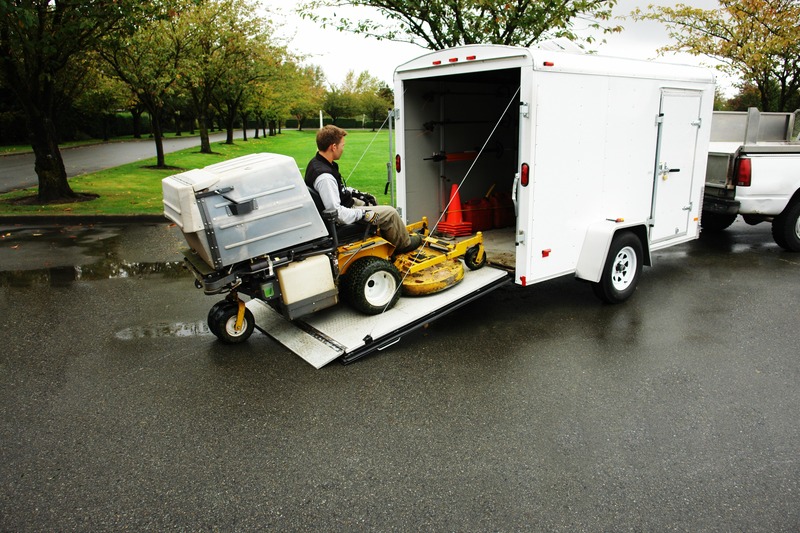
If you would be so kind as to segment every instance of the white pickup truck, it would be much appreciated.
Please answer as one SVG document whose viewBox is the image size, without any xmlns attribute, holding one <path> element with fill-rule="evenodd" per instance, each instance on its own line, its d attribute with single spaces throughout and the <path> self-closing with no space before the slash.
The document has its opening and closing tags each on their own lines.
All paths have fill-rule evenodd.
<svg viewBox="0 0 800 533">
<path fill-rule="evenodd" d="M 774 241 L 787 251 L 800 252 L 800 144 L 794 131 L 796 113 L 765 113 L 752 108 L 747 112 L 715 112 L 713 116 L 701 224 L 705 231 L 720 231 L 730 226 L 739 214 L 749 224 L 771 221 Z"/>
</svg>

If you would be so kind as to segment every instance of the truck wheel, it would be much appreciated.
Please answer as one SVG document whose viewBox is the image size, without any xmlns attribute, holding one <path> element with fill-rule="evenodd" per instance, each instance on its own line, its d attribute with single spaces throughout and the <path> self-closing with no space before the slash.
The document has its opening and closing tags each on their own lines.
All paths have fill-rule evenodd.
<svg viewBox="0 0 800 533">
<path fill-rule="evenodd" d="M 701 219 L 701 226 L 703 230 L 714 232 L 722 231 L 729 227 L 735 221 L 737 214 L 732 214 L 714 213 L 703 211 Z"/>
<path fill-rule="evenodd" d="M 481 260 L 479 262 L 477 258 L 481 247 L 477 246 L 470 247 L 466 252 L 464 256 L 464 262 L 470 270 L 477 270 L 483 267 L 487 262 L 487 256 L 484 248 L 483 253 Z"/>
<path fill-rule="evenodd" d="M 636 288 L 642 269 L 642 257 L 643 253 L 641 241 L 633 234 L 629 232 L 622 232 L 615 235 L 612 241 L 600 281 L 592 284 L 595 295 L 603 301 L 612 304 L 620 303 L 631 297 Z"/>
<path fill-rule="evenodd" d="M 795 252 L 800 252 L 800 202 L 795 202 L 787 207 L 779 216 L 774 218 L 772 224 L 772 234 L 775 241 L 778 245 L 788 251 Z"/>
<path fill-rule="evenodd" d="M 209 328 L 223 344 L 237 344 L 246 341 L 254 331 L 255 323 L 253 315 L 249 309 L 245 309 L 245 313 L 241 330 L 237 332 L 235 328 L 238 311 L 238 307 L 235 303 L 226 301 L 227 305 L 221 305 L 223 301 L 216 305 L 211 309 L 217 308 L 213 315 L 209 317 Z"/>
<path fill-rule="evenodd" d="M 347 271 L 342 292 L 349 304 L 357 310 L 365 314 L 372 315 L 378 314 L 394 306 L 400 296 L 400 290 L 401 276 L 396 267 L 388 260 L 372 256 L 358 259 Z"/>
</svg>

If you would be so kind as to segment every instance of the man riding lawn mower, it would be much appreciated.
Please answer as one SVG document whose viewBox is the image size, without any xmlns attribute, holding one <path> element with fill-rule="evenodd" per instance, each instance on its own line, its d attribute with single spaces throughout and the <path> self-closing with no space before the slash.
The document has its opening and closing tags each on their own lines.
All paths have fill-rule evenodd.
<svg viewBox="0 0 800 533">
<path fill-rule="evenodd" d="M 326 209 L 316 190 L 306 186 L 293 159 L 283 155 L 263 153 L 249 155 L 165 178 L 162 183 L 164 215 L 181 229 L 190 247 L 184 252 L 186 264 L 195 277 L 195 285 L 209 295 L 228 294 L 208 312 L 208 328 L 224 343 L 239 343 L 247 339 L 255 328 L 254 317 L 239 295 L 264 301 L 288 320 L 294 320 L 336 305 L 340 297 L 357 310 L 366 314 L 377 314 L 392 307 L 403 292 L 408 295 L 422 295 L 441 291 L 460 281 L 464 274 L 459 257 L 471 270 L 482 268 L 486 260 L 480 233 L 455 243 L 430 237 L 426 219 L 404 227 L 406 233 L 423 244 L 404 254 L 382 236 L 374 224 L 362 220 L 351 224 L 336 224 L 337 209 Z"/>
</svg>

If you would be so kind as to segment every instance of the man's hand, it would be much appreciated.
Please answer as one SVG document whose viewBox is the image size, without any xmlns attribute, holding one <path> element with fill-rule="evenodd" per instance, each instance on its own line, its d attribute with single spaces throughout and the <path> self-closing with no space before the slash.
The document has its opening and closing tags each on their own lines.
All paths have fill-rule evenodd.
<svg viewBox="0 0 800 533">
<path fill-rule="evenodd" d="M 365 205 L 370 206 L 378 206 L 377 201 L 375 197 L 371 194 L 363 192 L 353 189 L 349 192 L 351 192 L 353 198 L 356 198 L 364 202 Z"/>
<path fill-rule="evenodd" d="M 373 222 L 377 222 L 376 219 L 376 213 L 372 211 L 365 211 L 367 210 L 363 211 L 363 215 L 362 220 L 368 223 L 368 224 L 372 224 Z"/>
</svg>

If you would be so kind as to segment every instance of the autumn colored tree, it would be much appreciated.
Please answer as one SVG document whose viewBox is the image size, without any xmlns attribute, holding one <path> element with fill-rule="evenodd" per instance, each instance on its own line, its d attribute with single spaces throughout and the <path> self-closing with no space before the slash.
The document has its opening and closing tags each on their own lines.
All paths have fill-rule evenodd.
<svg viewBox="0 0 800 533">
<path fill-rule="evenodd" d="M 705 10 L 682 4 L 671 7 L 651 6 L 648 11 L 636 10 L 631 14 L 634 19 L 647 19 L 662 22 L 667 28 L 674 43 L 665 47 L 661 51 L 679 51 L 708 56 L 722 63 L 722 69 L 729 74 L 740 79 L 743 87 L 752 86 L 758 89 L 761 111 L 790 111 L 799 104 L 798 95 L 800 88 L 800 3 L 796 0 L 720 0 L 720 9 Z"/>
<path fill-rule="evenodd" d="M 612 9 L 618 0 L 530 0 L 514 2 L 503 0 L 463 0 L 446 2 L 425 0 L 306 0 L 299 5 L 301 15 L 323 25 L 329 25 L 337 29 L 382 39 L 418 44 L 429 49 L 440 49 L 469 44 L 497 44 L 527 46 L 548 38 L 565 37 L 575 41 L 593 42 L 593 37 L 580 37 L 574 27 L 575 21 L 580 20 L 581 26 L 608 32 L 618 32 L 622 28 L 610 24 Z M 343 6 L 370 7 L 377 13 L 377 18 L 358 18 L 354 20 L 342 16 L 340 11 L 333 12 L 325 8 L 342 8 Z"/>
</svg>

